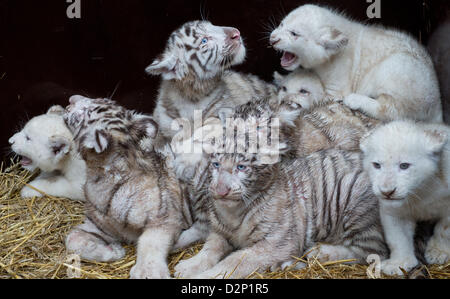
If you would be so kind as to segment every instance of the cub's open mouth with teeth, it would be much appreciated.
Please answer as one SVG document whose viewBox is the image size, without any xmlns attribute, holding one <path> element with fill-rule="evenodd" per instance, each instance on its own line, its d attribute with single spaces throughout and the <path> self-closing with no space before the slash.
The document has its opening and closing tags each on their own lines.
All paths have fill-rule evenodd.
<svg viewBox="0 0 450 299">
<path fill-rule="evenodd" d="M 283 54 L 281 58 L 281 66 L 284 67 L 289 67 L 293 65 L 297 60 L 298 59 L 296 55 L 290 52 L 283 52 Z"/>
<path fill-rule="evenodd" d="M 29 158 L 25 156 L 20 156 L 20 164 L 23 166 L 29 166 L 31 165 L 33 161 Z"/>
</svg>

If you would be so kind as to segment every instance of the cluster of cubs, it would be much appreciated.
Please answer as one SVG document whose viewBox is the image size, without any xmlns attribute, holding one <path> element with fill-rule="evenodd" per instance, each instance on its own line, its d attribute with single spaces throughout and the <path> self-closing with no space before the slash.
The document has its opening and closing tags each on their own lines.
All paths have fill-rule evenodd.
<svg viewBox="0 0 450 299">
<path fill-rule="evenodd" d="M 285 76 L 275 73 L 275 86 L 253 76 L 232 71 L 231 67 L 244 61 L 246 52 L 239 32 L 236 28 L 215 26 L 205 20 L 186 23 L 170 36 L 164 53 L 147 68 L 146 72 L 163 77 L 153 117 L 128 110 L 107 99 L 92 99 L 73 95 L 67 108 L 52 107 L 47 114 L 34 118 L 10 140 L 14 152 L 21 157 L 22 167 L 31 170 L 41 168 L 41 175 L 22 190 L 22 197 L 39 196 L 43 193 L 85 201 L 86 220 L 69 233 L 66 240 L 67 249 L 88 260 L 107 262 L 122 259 L 126 253 L 121 243 L 137 243 L 137 260 L 129 275 L 133 278 L 168 278 L 167 257 L 169 253 L 198 241 L 206 241 L 203 249 L 193 258 L 181 261 L 175 268 L 175 276 L 193 278 L 246 277 L 256 271 L 281 268 L 300 268 L 305 266 L 292 257 L 300 256 L 321 261 L 344 260 L 364 262 L 369 255 L 376 254 L 382 258 L 382 270 L 387 274 L 402 274 L 401 269 L 409 271 L 421 262 L 442 264 L 448 262 L 450 255 L 450 231 L 448 127 L 442 124 L 442 111 L 437 80 L 429 54 L 412 38 L 397 31 L 359 24 L 329 9 L 312 5 L 304 5 L 291 12 L 271 34 L 270 44 L 282 53 L 281 66 L 292 73 Z M 181 144 L 176 134 L 193 124 L 195 111 L 201 111 L 205 129 L 211 123 L 225 127 L 228 120 L 241 119 L 258 124 L 257 136 L 265 130 L 277 129 L 280 138 L 277 160 L 261 148 L 256 152 L 217 151 L 212 153 L 182 152 L 173 150 Z M 425 220 L 436 222 L 432 236 L 422 236 L 425 242 L 414 241 L 416 222 Z"/>
</svg>

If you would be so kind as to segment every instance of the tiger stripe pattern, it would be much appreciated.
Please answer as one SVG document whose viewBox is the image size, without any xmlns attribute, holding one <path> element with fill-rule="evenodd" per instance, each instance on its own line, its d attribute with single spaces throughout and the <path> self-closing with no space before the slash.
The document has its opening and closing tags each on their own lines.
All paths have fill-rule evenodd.
<svg viewBox="0 0 450 299">
<path fill-rule="evenodd" d="M 162 146 L 171 142 L 179 131 L 171 129 L 175 120 L 185 119 L 190 123 L 191 131 L 194 126 L 194 111 L 200 111 L 203 120 L 217 115 L 219 109 L 225 107 L 233 108 L 254 98 L 262 98 L 276 96 L 276 87 L 252 75 L 243 74 L 230 70 L 231 67 L 242 63 L 245 59 L 246 49 L 238 29 L 229 27 L 223 27 L 215 26 L 207 21 L 193 21 L 185 24 L 171 34 L 164 51 L 146 70 L 149 74 L 162 76 L 157 103 L 153 114 L 155 119 L 160 126 L 160 135 L 156 144 Z M 177 157 L 178 165 L 177 173 L 181 179 L 191 178 L 194 173 L 195 165 L 200 162 L 201 156 L 181 155 Z"/>
<path fill-rule="evenodd" d="M 327 149 L 334 148 L 351 151 L 359 150 L 360 139 L 365 136 L 371 131 L 378 126 L 381 122 L 356 111 L 353 111 L 341 103 L 329 101 L 324 102 L 309 110 L 301 109 L 292 109 L 291 105 L 282 100 L 277 103 L 268 99 L 256 100 L 237 107 L 233 117 L 246 120 L 252 117 L 266 121 L 271 119 L 278 118 L 280 125 L 280 139 L 290 147 L 292 154 L 296 157 L 304 157 L 315 152 Z"/>
<path fill-rule="evenodd" d="M 232 109 L 220 109 L 219 113 L 222 123 L 226 122 L 226 118 L 248 122 L 252 119 L 257 121 L 258 126 L 267 126 L 268 132 L 259 138 L 270 138 L 273 127 L 271 120 L 279 118 L 279 154 L 283 157 L 305 157 L 313 153 L 323 150 L 334 148 L 351 151 L 359 149 L 359 140 L 377 125 L 378 121 L 372 119 L 350 109 L 340 103 L 329 102 L 318 105 L 310 110 L 294 109 L 282 101 L 278 103 L 269 99 L 255 99 Z M 202 161 L 198 166 L 192 178 L 187 184 L 187 188 L 195 224 L 191 229 L 183 232 L 175 247 L 177 249 L 184 248 L 198 241 L 204 241 L 208 234 L 208 224 L 206 212 L 208 203 L 207 189 L 210 182 L 208 175 L 208 161 Z"/>
<path fill-rule="evenodd" d="M 202 250 L 195 257 L 180 262 L 175 268 L 177 276 L 192 278 L 244 278 L 256 271 L 263 271 L 268 268 L 291 265 L 293 256 L 299 257 L 309 252 L 308 258 L 316 258 L 321 261 L 356 259 L 359 263 L 364 261 L 369 254 L 377 254 L 384 259 L 388 253 L 379 219 L 379 210 L 376 198 L 372 192 L 369 178 L 362 168 L 362 157 L 360 153 L 333 149 L 319 152 L 300 159 L 286 159 L 278 164 L 263 165 L 256 154 L 215 154 L 211 161 L 211 183 L 209 188 L 210 202 L 209 218 L 212 230 Z"/>
<path fill-rule="evenodd" d="M 191 223 L 189 211 L 183 200 L 180 186 L 171 167 L 171 157 L 155 151 L 152 145 L 157 134 L 157 125 L 152 117 L 128 110 L 107 99 L 90 99 L 79 96 L 73 96 L 63 118 L 74 135 L 74 141 L 87 165 L 87 181 L 84 188 L 86 199 L 85 213 L 86 217 L 85 222 L 71 231 L 66 239 L 66 246 L 69 251 L 79 254 L 83 259 L 105 262 L 113 261 L 123 258 L 125 253 L 121 243 L 137 243 L 137 260 L 129 275 L 133 278 L 166 278 L 170 277 L 166 259 L 169 251 L 183 229 L 187 228 Z"/>
</svg>

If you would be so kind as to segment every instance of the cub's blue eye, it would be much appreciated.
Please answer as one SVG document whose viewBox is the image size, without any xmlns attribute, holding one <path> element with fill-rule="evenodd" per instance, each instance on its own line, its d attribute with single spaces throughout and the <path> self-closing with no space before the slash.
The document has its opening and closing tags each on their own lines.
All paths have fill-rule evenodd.
<svg viewBox="0 0 450 299">
<path fill-rule="evenodd" d="M 219 168 L 220 166 L 220 164 L 216 162 L 215 162 L 212 164 L 214 168 Z"/>
<path fill-rule="evenodd" d="M 400 169 L 402 170 L 406 170 L 410 168 L 411 164 L 407 163 L 404 163 L 400 164 Z"/>
<path fill-rule="evenodd" d="M 239 171 L 243 171 L 246 170 L 247 167 L 244 165 L 238 165 L 237 168 Z"/>
<path fill-rule="evenodd" d="M 203 38 L 201 42 L 202 44 L 206 44 L 208 42 L 208 38 L 204 37 L 206 38 Z"/>
</svg>

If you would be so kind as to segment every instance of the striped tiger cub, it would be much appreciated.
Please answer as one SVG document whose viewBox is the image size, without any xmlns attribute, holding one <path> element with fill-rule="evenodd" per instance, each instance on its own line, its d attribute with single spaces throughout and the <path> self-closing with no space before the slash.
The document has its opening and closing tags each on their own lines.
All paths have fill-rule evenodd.
<svg viewBox="0 0 450 299">
<path fill-rule="evenodd" d="M 293 109 L 291 105 L 281 99 L 279 103 L 265 99 L 256 99 L 231 109 L 225 108 L 219 109 L 218 116 L 222 118 L 221 123 L 225 124 L 227 118 L 248 122 L 252 119 L 256 119 L 261 123 L 268 123 L 276 117 L 279 121 L 279 131 L 280 143 L 286 147 L 286 151 L 281 155 L 292 157 L 305 157 L 315 152 L 333 148 L 352 151 L 359 149 L 359 140 L 378 124 L 378 121 L 368 118 L 361 113 L 352 111 L 341 103 L 327 102 L 309 110 L 299 109 Z M 189 230 L 184 231 L 174 248 L 178 249 L 186 247 L 197 241 L 204 241 L 208 235 L 208 219 L 206 212 L 208 200 L 207 189 L 209 184 L 208 169 L 209 161 L 205 160 L 198 164 L 193 177 L 187 184 L 187 190 L 189 195 L 194 224 Z"/>
<path fill-rule="evenodd" d="M 211 183 L 208 190 L 210 198 L 209 216 L 211 231 L 202 250 L 193 258 L 182 261 L 175 267 L 176 276 L 191 278 L 215 278 L 219 277 L 244 278 L 256 271 L 263 271 L 269 267 L 288 266 L 292 264 L 292 256 L 301 256 L 308 252 L 308 257 L 315 257 L 322 262 L 328 261 L 354 259 L 361 263 L 371 254 L 377 254 L 384 259 L 388 253 L 379 219 L 377 199 L 371 190 L 369 178 L 362 168 L 362 158 L 360 153 L 332 149 L 318 152 L 304 158 L 293 160 L 287 159 L 279 163 L 271 164 L 261 163 L 261 157 L 257 154 L 215 154 L 211 161 L 210 169 Z"/>
<path fill-rule="evenodd" d="M 233 107 L 245 103 L 253 98 L 263 98 L 276 95 L 276 87 L 261 80 L 254 76 L 231 71 L 231 67 L 242 63 L 245 59 L 246 49 L 238 29 L 229 27 L 218 27 L 206 21 L 193 21 L 185 24 L 171 34 L 164 51 L 146 70 L 147 74 L 160 75 L 162 79 L 157 103 L 154 113 L 154 118 L 160 126 L 160 137 L 157 143 L 163 145 L 171 142 L 178 131 L 173 130 L 174 121 L 182 119 L 190 122 L 190 127 L 194 129 L 194 111 L 201 111 L 201 117 L 205 119 L 216 115 L 219 108 L 224 107 Z M 201 155 L 196 155 L 192 153 L 183 153 L 177 156 L 176 165 L 177 173 L 182 179 L 190 178 L 195 170 L 195 166 L 201 159 Z M 186 124 L 178 124 L 182 127 Z"/>
<path fill-rule="evenodd" d="M 64 116 L 66 124 L 74 135 L 74 141 L 87 165 L 87 181 L 84 188 L 86 199 L 86 221 L 71 231 L 66 238 L 67 250 L 80 255 L 83 259 L 105 262 L 115 261 L 124 257 L 125 251 L 120 242 L 137 243 L 137 261 L 130 274 L 131 278 L 170 278 L 166 260 L 169 251 L 183 229 L 190 225 L 188 210 L 184 204 L 179 184 L 170 166 L 170 158 L 154 151 L 152 145 L 157 133 L 157 125 L 151 117 L 127 110 L 106 99 L 93 100 L 79 96 L 73 96 Z"/>
</svg>

